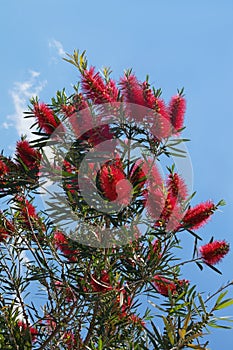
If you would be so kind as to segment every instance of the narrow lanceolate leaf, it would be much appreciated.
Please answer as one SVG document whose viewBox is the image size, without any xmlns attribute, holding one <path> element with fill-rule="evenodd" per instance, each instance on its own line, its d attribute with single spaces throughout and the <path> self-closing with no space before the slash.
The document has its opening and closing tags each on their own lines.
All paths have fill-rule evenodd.
<svg viewBox="0 0 233 350">
<path fill-rule="evenodd" d="M 205 347 L 199 346 L 201 345 L 188 344 L 188 348 L 189 347 L 193 349 L 200 350 L 207 350 L 207 348 Z"/>
<path fill-rule="evenodd" d="M 214 328 L 228 329 L 232 329 L 232 327 L 231 326 L 221 325 L 214 322 L 210 322 L 209 324 L 208 322 L 208 326 Z"/>
<path fill-rule="evenodd" d="M 198 294 L 198 298 L 201 306 L 204 312 L 205 314 L 206 312 L 206 308 L 203 300 L 200 294 Z"/>
<path fill-rule="evenodd" d="M 191 312 L 189 312 L 184 321 L 184 323 L 182 328 L 178 330 L 180 338 L 183 339 L 185 338 L 187 328 L 188 328 L 189 323 L 191 319 Z"/>
<path fill-rule="evenodd" d="M 186 330 L 183 328 L 178 330 L 180 338 L 183 340 L 184 339 L 186 334 Z"/>
<path fill-rule="evenodd" d="M 174 332 L 174 328 L 172 324 L 168 322 L 169 321 L 165 318 L 167 317 L 162 316 L 164 323 L 168 336 L 169 340 L 172 346 L 173 345 L 175 344 Z"/>
<path fill-rule="evenodd" d="M 216 302 L 214 309 L 215 309 L 215 307 L 219 305 L 219 304 L 222 300 L 228 293 L 228 291 L 225 291 L 221 293 L 220 294 L 217 299 Z"/>
<path fill-rule="evenodd" d="M 219 310 L 227 307 L 231 305 L 233 305 L 233 299 L 227 299 L 218 304 L 215 308 L 215 310 Z"/>
</svg>

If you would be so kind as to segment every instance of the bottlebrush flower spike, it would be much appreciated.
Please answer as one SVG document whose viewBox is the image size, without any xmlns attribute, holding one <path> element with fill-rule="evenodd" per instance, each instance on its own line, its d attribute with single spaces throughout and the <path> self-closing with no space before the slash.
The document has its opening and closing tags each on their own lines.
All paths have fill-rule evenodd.
<svg viewBox="0 0 233 350">
<path fill-rule="evenodd" d="M 165 200 L 164 195 L 161 189 L 159 188 L 154 188 L 156 189 L 151 189 L 150 191 L 145 193 L 146 207 L 149 214 L 153 219 L 157 220 L 159 219 L 165 205 Z"/>
<path fill-rule="evenodd" d="M 174 197 L 169 193 L 168 194 L 165 203 L 159 218 L 158 219 L 155 224 L 155 227 L 165 226 L 167 230 L 172 231 L 177 229 L 180 225 L 179 226 L 180 221 L 182 218 L 182 213 L 180 208 L 178 204 L 177 203 L 177 199 Z"/>
<path fill-rule="evenodd" d="M 172 295 L 176 293 L 177 291 L 177 287 L 175 283 L 170 280 L 167 279 L 159 275 L 155 275 L 154 278 L 154 284 L 156 289 L 161 295 L 168 296 L 170 291 Z"/>
<path fill-rule="evenodd" d="M 181 208 L 179 204 L 176 203 L 169 218 L 166 223 L 166 230 L 171 231 L 177 231 L 180 227 L 180 223 L 183 217 L 183 213 Z"/>
<path fill-rule="evenodd" d="M 22 321 L 18 321 L 18 326 L 21 330 L 22 333 L 24 333 L 28 331 L 31 335 L 32 342 L 35 342 L 36 341 L 36 337 L 38 334 L 38 332 L 36 328 L 31 326 L 27 326 L 27 324 L 26 323 Z M 23 334 L 22 335 L 24 338 Z"/>
<path fill-rule="evenodd" d="M 134 314 L 130 314 L 129 316 L 129 320 L 134 324 L 144 327 L 145 325 L 145 321 L 138 316 Z"/>
<path fill-rule="evenodd" d="M 102 165 L 101 169 L 97 172 L 97 186 L 104 197 L 110 201 L 116 201 L 120 203 L 124 203 L 128 201 L 130 197 L 131 193 L 132 185 L 131 187 L 128 181 L 124 172 L 122 164 L 120 160 L 114 160 L 112 161 L 108 161 Z"/>
<path fill-rule="evenodd" d="M 106 125 L 99 126 L 90 130 L 86 133 L 82 135 L 82 139 L 84 140 L 86 139 L 90 145 L 94 147 L 95 146 L 108 140 L 112 140 L 114 136 L 111 132 L 108 124 L 104 124 Z"/>
<path fill-rule="evenodd" d="M 116 102 L 118 100 L 119 92 L 119 91 L 114 80 L 110 79 L 107 83 L 106 85 L 107 91 L 110 97 L 111 97 L 111 101 L 109 102 Z"/>
<path fill-rule="evenodd" d="M 28 217 L 33 218 L 37 217 L 36 210 L 34 206 L 26 199 L 22 197 L 18 196 L 17 195 L 16 199 L 19 204 L 21 209 L 21 214 L 22 212 L 23 216 L 30 216 Z"/>
<path fill-rule="evenodd" d="M 151 159 L 147 159 L 145 163 L 143 163 L 142 169 L 146 175 L 147 179 L 146 181 L 147 187 L 151 190 L 155 189 L 157 187 L 163 187 L 163 180 L 160 172 L 155 162 L 154 163 Z"/>
<path fill-rule="evenodd" d="M 223 241 L 214 241 L 212 242 L 207 244 L 200 247 L 199 249 L 201 256 L 201 257 L 205 263 L 207 263 L 211 265 L 214 265 L 220 262 L 223 258 L 229 251 L 230 250 L 230 246 L 227 242 Z"/>
<path fill-rule="evenodd" d="M 201 203 L 192 208 L 188 209 L 183 218 L 182 222 L 182 226 L 185 228 L 193 229 L 197 229 L 201 227 L 209 220 L 211 215 L 213 214 L 216 209 L 216 207 L 212 201 L 206 201 L 208 202 Z"/>
<path fill-rule="evenodd" d="M 91 277 L 91 279 L 90 283 L 94 292 L 100 292 L 104 293 L 110 290 L 112 290 L 112 286 L 110 284 L 110 280 L 109 273 L 106 271 L 104 270 L 100 272 L 102 273 L 101 274 L 99 279 L 96 275 L 97 274 L 93 274 Z"/>
<path fill-rule="evenodd" d="M 65 235 L 60 231 L 55 231 L 54 234 L 53 238 L 53 242 L 56 248 L 60 250 L 65 257 L 71 262 L 76 262 L 78 257 L 79 251 L 70 247 L 70 245 L 69 241 Z"/>
<path fill-rule="evenodd" d="M 143 91 L 142 86 L 138 81 L 135 75 L 133 74 L 128 74 L 130 75 L 125 74 L 125 75 L 120 81 L 121 89 L 123 97 L 126 102 L 132 103 L 144 106 L 145 105 L 145 101 L 143 95 Z"/>
<path fill-rule="evenodd" d="M 160 141 L 161 139 L 169 137 L 171 134 L 171 123 L 166 105 L 162 99 L 156 98 L 155 102 L 155 106 L 154 109 L 156 113 L 154 116 L 153 124 L 151 128 L 151 131 L 156 140 Z"/>
<path fill-rule="evenodd" d="M 22 160 L 23 162 L 27 167 L 27 168 L 31 170 L 39 166 L 39 163 L 41 159 L 41 155 L 39 151 L 32 148 L 27 140 L 22 140 L 17 142 L 16 150 L 16 154 L 17 158 Z"/>
<path fill-rule="evenodd" d="M 80 111 L 84 109 L 87 109 L 89 106 L 85 98 L 82 93 L 78 93 L 73 96 L 73 102 L 72 100 L 73 106 L 74 107 L 76 111 Z"/>
<path fill-rule="evenodd" d="M 9 172 L 9 168 L 8 167 L 3 160 L 0 159 L 0 178 L 4 177 L 4 175 L 5 175 Z"/>
<path fill-rule="evenodd" d="M 150 89 L 149 85 L 147 81 L 146 81 L 142 83 L 143 94 L 144 100 L 144 106 L 154 110 L 153 120 L 154 118 L 153 124 L 151 130 L 158 141 L 171 135 L 171 123 L 169 113 L 164 101 L 161 99 L 155 96 L 151 89 Z"/>
<path fill-rule="evenodd" d="M 186 102 L 184 98 L 180 95 L 175 95 L 177 96 L 173 96 L 169 104 L 168 110 L 170 117 L 171 123 L 176 132 L 180 130 L 183 126 L 184 121 L 184 117 L 186 108 Z"/>
<path fill-rule="evenodd" d="M 76 109 L 74 105 L 62 105 L 61 107 L 61 111 L 67 118 L 75 114 L 77 110 Z"/>
<path fill-rule="evenodd" d="M 79 94 L 74 95 L 73 99 L 72 104 L 66 105 L 62 105 L 61 107 L 61 111 L 68 119 L 72 127 L 75 134 L 79 139 L 85 131 L 93 128 L 93 125 L 91 111 L 89 110 L 89 106 L 82 93 L 77 93 Z"/>
<path fill-rule="evenodd" d="M 19 216 L 22 221 L 22 224 L 25 228 L 30 229 L 33 227 L 34 228 L 42 228 L 44 231 L 44 226 L 45 225 L 41 224 L 41 220 L 36 212 L 36 209 L 31 202 L 24 198 L 17 195 L 16 200 L 18 202 L 19 208 L 20 211 Z"/>
<path fill-rule="evenodd" d="M 144 186 L 147 180 L 146 175 L 143 168 L 143 163 L 139 164 L 134 164 L 130 173 L 130 181 L 132 184 L 134 189 L 135 189 L 138 191 L 140 191 Z"/>
<path fill-rule="evenodd" d="M 116 87 L 114 82 L 112 80 L 106 85 L 99 73 L 100 72 L 95 73 L 95 68 L 91 66 L 89 70 L 85 70 L 82 72 L 82 76 L 81 81 L 82 89 L 87 98 L 91 99 L 94 103 L 99 104 L 105 103 L 116 102 L 117 100 L 118 95 L 118 91 Z"/>
<path fill-rule="evenodd" d="M 0 211 L 0 242 L 6 241 L 5 240 L 6 238 L 14 233 L 15 229 L 13 223 L 6 219 L 2 213 Z"/>
<path fill-rule="evenodd" d="M 63 334 L 62 339 L 66 347 L 65 348 L 69 350 L 77 349 L 77 346 L 82 344 L 80 339 L 79 344 L 78 343 L 77 338 L 71 331 L 67 331 Z"/>
<path fill-rule="evenodd" d="M 168 175 L 167 183 L 166 183 L 168 191 L 173 197 L 178 199 L 178 201 L 182 201 L 186 199 L 188 194 L 187 187 L 184 181 L 179 174 L 176 173 Z"/>
<path fill-rule="evenodd" d="M 37 101 L 34 105 L 33 112 L 37 120 L 39 127 L 43 130 L 48 134 L 52 134 L 57 127 L 61 125 L 61 121 L 57 120 L 53 112 L 46 104 L 42 103 L 37 103 Z M 64 131 L 63 128 L 62 126 L 62 130 Z"/>
<path fill-rule="evenodd" d="M 161 256 L 162 258 L 161 247 L 161 241 L 158 239 L 156 239 L 156 241 L 155 239 L 153 243 L 152 241 L 152 257 L 150 253 L 148 255 L 148 260 L 149 260 L 153 257 L 157 258 L 156 259 L 156 260 L 160 260 Z"/>
<path fill-rule="evenodd" d="M 147 107 L 151 109 L 154 109 L 156 105 L 156 101 L 157 99 L 154 95 L 152 91 L 148 82 L 146 81 L 145 80 L 142 84 L 142 92 L 144 100 L 144 105 Z"/>
<path fill-rule="evenodd" d="M 189 281 L 185 279 L 178 280 L 172 281 L 159 275 L 155 275 L 154 278 L 154 283 L 155 287 L 160 294 L 165 296 L 169 296 L 169 291 L 172 295 L 176 295 L 182 292 L 185 287 L 189 285 Z"/>
</svg>

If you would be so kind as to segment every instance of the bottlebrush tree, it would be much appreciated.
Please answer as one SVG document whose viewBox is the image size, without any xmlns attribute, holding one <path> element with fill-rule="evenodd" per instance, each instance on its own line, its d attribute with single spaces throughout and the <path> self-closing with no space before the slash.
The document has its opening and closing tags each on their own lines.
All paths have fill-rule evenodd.
<svg viewBox="0 0 233 350">
<path fill-rule="evenodd" d="M 0 349 L 87 349 L 91 350 L 144 349 L 176 350 L 189 348 L 196 349 L 206 349 L 208 341 L 204 338 L 210 327 L 228 327 L 220 323 L 228 317 L 219 317 L 218 310 L 233 304 L 233 299 L 226 298 L 228 283 L 207 295 L 199 291 L 182 269 L 185 264 L 191 264 L 190 269 L 197 267 L 201 270 L 209 268 L 218 273 L 216 266 L 229 251 L 229 244 L 224 240 L 213 240 L 208 242 L 196 231 L 207 223 L 223 201 L 216 203 L 210 200 L 192 206 L 193 196 L 176 164 L 176 157 L 186 157 L 185 151 L 179 147 L 186 141 L 180 136 L 183 129 L 186 103 L 182 89 L 166 104 L 161 97 L 161 90 L 151 86 L 148 77 L 142 83 L 130 69 L 116 83 L 111 77 L 111 71 L 106 67 L 101 73 L 88 64 L 85 53 L 75 52 L 65 60 L 75 65 L 80 74 L 80 81 L 74 88 L 73 94 L 69 97 L 63 89 L 47 104 L 34 97 L 25 116 L 32 120 L 34 138 L 30 143 L 24 135 L 17 143 L 14 156 L 10 158 L 0 154 L 0 193 L 2 200 L 2 209 L 0 215 L 0 264 L 1 268 L 0 327 Z M 193 246 L 185 249 L 190 251 L 190 258 L 186 259 L 182 253 L 182 232 L 193 237 Z M 162 174 L 160 162 L 163 157 L 170 162 Z"/>
</svg>

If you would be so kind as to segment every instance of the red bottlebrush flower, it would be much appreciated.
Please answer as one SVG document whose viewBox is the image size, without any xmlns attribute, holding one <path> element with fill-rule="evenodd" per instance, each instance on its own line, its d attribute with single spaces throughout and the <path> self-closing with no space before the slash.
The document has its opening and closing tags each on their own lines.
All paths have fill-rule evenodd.
<svg viewBox="0 0 233 350">
<path fill-rule="evenodd" d="M 81 83 L 83 91 L 87 97 L 97 104 L 108 103 L 117 101 L 118 93 L 118 91 L 116 87 L 114 82 L 111 80 L 106 84 L 105 83 L 99 73 L 99 72 L 95 73 L 95 68 L 91 66 L 89 70 L 84 70 L 82 74 L 82 79 Z"/>
<path fill-rule="evenodd" d="M 168 296 L 170 291 L 172 295 L 177 293 L 177 287 L 175 283 L 170 280 L 167 279 L 161 276 L 157 275 L 155 276 L 154 277 L 154 284 L 156 289 L 161 295 Z"/>
<path fill-rule="evenodd" d="M 7 231 L 4 227 L 0 227 L 0 242 L 6 241 L 5 240 L 8 236 L 8 229 Z"/>
<path fill-rule="evenodd" d="M 79 94 L 74 95 L 73 100 L 73 104 L 76 110 L 76 111 L 80 111 L 84 109 L 87 109 L 89 107 L 87 102 L 85 98 L 82 93 L 77 93 Z"/>
<path fill-rule="evenodd" d="M 54 243 L 56 247 L 57 248 L 61 250 L 63 250 L 64 247 L 67 247 L 68 243 L 68 240 L 66 236 L 60 231 L 56 231 L 54 234 L 53 241 L 54 239 Z"/>
<path fill-rule="evenodd" d="M 183 217 L 183 213 L 181 207 L 178 205 L 176 203 L 173 209 L 169 218 L 166 223 L 166 230 L 171 231 L 177 231 L 180 227 L 180 223 Z"/>
<path fill-rule="evenodd" d="M 165 296 L 169 296 L 169 291 L 172 295 L 176 295 L 181 293 L 185 287 L 189 285 L 189 281 L 184 279 L 172 281 L 159 275 L 155 275 L 157 276 L 154 276 L 154 283 L 155 287 L 160 294 Z"/>
<path fill-rule="evenodd" d="M 137 79 L 135 75 L 131 74 L 132 75 L 125 75 L 120 81 L 121 88 L 123 97 L 126 102 L 133 104 L 139 105 L 151 109 L 151 113 L 140 108 L 135 107 L 131 105 L 128 108 L 133 116 L 134 120 L 141 122 L 144 119 L 145 115 L 149 116 L 152 120 L 151 132 L 156 140 L 159 141 L 163 138 L 168 137 L 171 133 L 171 126 L 170 117 L 166 106 L 163 100 L 155 97 L 147 82 L 140 83 Z"/>
<path fill-rule="evenodd" d="M 20 214 L 19 215 L 22 220 L 22 225 L 29 229 L 31 229 L 31 226 L 40 223 L 41 220 L 36 212 L 36 208 L 34 207 L 32 203 L 31 203 L 26 199 L 22 197 L 18 196 L 15 198 L 19 205 Z"/>
<path fill-rule="evenodd" d="M 145 80 L 142 84 L 142 92 L 144 100 L 144 105 L 147 107 L 151 109 L 154 109 L 155 107 L 157 98 L 155 97 L 153 92 L 152 91 L 148 82 L 146 81 Z"/>
<path fill-rule="evenodd" d="M 22 334 L 23 333 L 28 331 L 31 335 L 32 342 L 35 342 L 36 338 L 36 337 L 38 334 L 38 333 L 37 329 L 31 326 L 27 326 L 27 324 L 26 323 L 22 321 L 18 321 L 18 325 L 21 330 Z"/>
<path fill-rule="evenodd" d="M 187 199 L 187 193 L 188 195 L 187 187 L 183 179 L 176 173 L 168 175 L 167 184 L 168 191 L 173 197 L 178 199 L 178 201 L 182 201 L 186 199 Z"/>
<path fill-rule="evenodd" d="M 143 91 L 142 86 L 138 81 L 135 75 L 131 74 L 133 75 L 125 75 L 120 81 L 121 89 L 124 100 L 127 102 L 144 106 L 145 105 L 145 101 L 143 95 Z"/>
<path fill-rule="evenodd" d="M 134 165 L 130 173 L 130 181 L 132 184 L 134 189 L 136 189 L 136 191 L 140 191 L 143 187 L 145 185 L 146 181 L 147 180 L 146 175 L 143 169 L 143 163 L 139 164 L 134 164 Z"/>
<path fill-rule="evenodd" d="M 70 243 L 66 236 L 60 231 L 55 231 L 53 238 L 53 241 L 56 248 L 60 250 L 65 257 L 71 262 L 76 262 L 78 257 L 77 256 L 79 253 L 79 251 L 75 249 L 70 246 Z"/>
<path fill-rule="evenodd" d="M 7 174 L 9 172 L 9 168 L 8 167 L 4 162 L 4 161 L 0 159 L 0 178 Z"/>
<path fill-rule="evenodd" d="M 114 160 L 112 161 L 107 161 L 100 169 L 97 174 L 97 185 L 104 197 L 110 201 L 115 201 L 115 200 L 119 203 L 128 203 L 130 199 L 131 191 L 132 187 L 127 179 L 125 174 L 123 170 L 122 163 L 118 160 Z"/>
<path fill-rule="evenodd" d="M 156 260 L 160 259 L 162 255 L 161 252 L 161 244 L 160 240 L 156 239 L 153 243 L 152 241 L 152 256 L 151 258 L 151 254 L 148 254 L 148 259 L 149 261 L 152 257 L 154 257 L 156 258 Z"/>
<path fill-rule="evenodd" d="M 152 189 L 145 195 L 146 199 L 146 207 L 148 212 L 151 217 L 157 220 L 158 219 L 159 219 L 162 212 L 165 204 L 165 200 L 164 195 L 161 189 L 159 188 L 154 188 L 156 189 Z"/>
<path fill-rule="evenodd" d="M 214 265 L 220 262 L 227 253 L 229 252 L 230 246 L 227 242 L 223 241 L 214 241 L 212 242 L 207 244 L 200 247 L 199 249 L 201 256 L 201 257 L 205 263 L 207 263 L 211 265 Z"/>
<path fill-rule="evenodd" d="M 57 128 L 60 126 L 61 129 L 61 122 L 58 120 L 56 118 L 53 111 L 45 104 L 43 103 L 35 103 L 34 106 L 33 112 L 37 120 L 39 127 L 44 130 L 48 135 L 52 134 L 55 130 Z M 64 131 L 63 128 L 62 126 L 62 130 Z"/>
<path fill-rule="evenodd" d="M 63 112 L 65 116 L 68 117 L 72 116 L 75 112 L 76 113 L 77 110 L 76 110 L 75 106 L 71 105 L 62 105 L 61 108 L 62 114 Z"/>
<path fill-rule="evenodd" d="M 101 274 L 99 279 L 96 275 L 97 274 L 93 274 L 91 277 L 91 279 L 90 283 L 94 292 L 100 292 L 104 293 L 108 291 L 112 290 L 112 286 L 110 284 L 110 279 L 109 275 L 107 271 L 104 270 L 100 272 L 102 273 Z"/>
<path fill-rule="evenodd" d="M 171 123 L 176 132 L 180 130 L 183 126 L 184 121 L 184 117 L 186 108 L 186 103 L 185 98 L 179 95 L 175 95 L 177 96 L 172 97 L 171 101 L 170 101 L 168 109 L 170 116 Z"/>
<path fill-rule="evenodd" d="M 65 159 L 63 162 L 63 168 L 66 172 L 71 173 L 75 172 L 76 170 L 76 169 L 70 162 Z"/>
<path fill-rule="evenodd" d="M 160 255 L 161 251 L 161 244 L 160 240 L 156 239 L 152 244 L 153 246 L 153 250 L 156 255 Z"/>
<path fill-rule="evenodd" d="M 155 139 L 156 140 L 160 141 L 162 138 L 166 138 L 170 136 L 171 134 L 171 124 L 167 108 L 163 100 L 162 100 L 158 98 L 155 101 L 155 105 L 154 109 L 156 113 L 154 117 L 153 124 L 151 128 L 151 131 Z"/>
<path fill-rule="evenodd" d="M 176 204 L 176 200 L 175 198 L 168 194 L 168 195 L 165 201 L 164 207 L 162 211 L 160 216 L 159 221 L 166 223 L 169 219 L 173 211 Z"/>
<path fill-rule="evenodd" d="M 20 158 L 26 166 L 31 170 L 39 166 L 40 158 L 41 160 L 41 155 L 38 150 L 36 150 L 30 146 L 29 142 L 26 140 L 22 140 L 17 142 L 16 150 L 16 154 L 19 160 Z"/>
<path fill-rule="evenodd" d="M 185 279 L 181 279 L 183 280 L 178 280 L 177 283 L 177 289 L 179 287 L 184 288 L 184 287 L 189 285 L 190 281 Z"/>
<path fill-rule="evenodd" d="M 111 99 L 110 103 L 111 102 L 116 102 L 118 100 L 119 92 L 119 91 L 114 80 L 110 79 L 107 83 L 106 85 L 107 91 Z"/>
<path fill-rule="evenodd" d="M 74 334 L 70 331 L 66 331 L 63 336 L 62 338 L 64 343 L 65 343 L 66 347 L 68 350 L 72 350 L 75 349 L 78 344 L 77 345 L 77 341 Z"/>
<path fill-rule="evenodd" d="M 67 117 L 70 123 L 77 138 L 80 138 L 83 133 L 83 129 L 85 133 L 86 131 L 87 130 L 92 129 L 93 124 L 92 121 L 92 117 L 88 104 L 84 98 L 83 94 L 79 93 L 80 94 L 76 94 L 73 98 L 73 104 L 71 105 L 63 105 L 61 108 L 62 113 Z"/>
<path fill-rule="evenodd" d="M 70 161 L 64 160 L 63 163 L 63 171 L 66 172 L 64 175 L 64 180 L 63 185 L 64 189 L 68 191 L 73 194 L 77 192 L 79 190 L 78 177 L 78 169 L 69 162 Z M 67 172 L 69 174 L 66 174 Z"/>
<path fill-rule="evenodd" d="M 84 140 L 86 139 L 90 145 L 94 146 L 93 147 L 105 141 L 113 139 L 114 135 L 111 133 L 110 128 L 108 124 L 91 129 L 86 133 L 82 135 L 82 139 Z"/>
<path fill-rule="evenodd" d="M 186 228 L 193 229 L 197 229 L 204 225 L 209 219 L 211 215 L 212 215 L 216 208 L 213 202 L 211 201 L 206 201 L 208 202 L 201 203 L 192 208 L 188 209 L 183 218 L 182 222 L 182 226 Z"/>
<path fill-rule="evenodd" d="M 5 240 L 8 236 L 12 235 L 12 234 L 15 230 L 13 223 L 12 223 L 3 216 L 1 212 L 0 213 L 0 242 L 6 241 Z"/>
<path fill-rule="evenodd" d="M 147 177 L 147 182 L 149 190 L 154 190 L 157 186 L 162 187 L 163 185 L 163 180 L 159 170 L 156 164 L 157 163 L 151 162 L 153 161 L 149 159 L 146 163 L 143 164 L 143 168 L 142 168 Z"/>
<path fill-rule="evenodd" d="M 124 288 L 124 287 L 119 290 L 119 293 L 116 298 L 116 305 L 118 309 L 120 306 L 120 318 L 126 317 L 128 316 L 128 312 L 130 307 L 132 303 L 132 300 L 130 296 L 129 296 Z"/>
<path fill-rule="evenodd" d="M 141 325 L 143 327 L 145 326 L 145 322 L 138 316 L 134 314 L 132 314 L 129 316 L 129 320 L 134 324 Z"/>
</svg>

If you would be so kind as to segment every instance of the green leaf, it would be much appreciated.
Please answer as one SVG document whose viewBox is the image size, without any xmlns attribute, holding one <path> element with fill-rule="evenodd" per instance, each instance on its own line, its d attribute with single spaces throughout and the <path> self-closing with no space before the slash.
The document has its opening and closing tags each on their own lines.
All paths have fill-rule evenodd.
<svg viewBox="0 0 233 350">
<path fill-rule="evenodd" d="M 206 312 L 206 308 L 203 300 L 200 294 L 198 292 L 198 298 L 201 306 L 204 312 L 205 314 Z"/>
<path fill-rule="evenodd" d="M 98 343 L 98 350 L 102 350 L 103 348 L 103 344 L 102 339 L 100 336 Z"/>
<path fill-rule="evenodd" d="M 220 293 L 220 294 L 218 298 L 217 297 L 216 303 L 214 308 L 214 310 L 216 306 L 221 302 L 223 298 L 227 295 L 228 291 L 227 291 Z"/>
<path fill-rule="evenodd" d="M 174 334 L 174 329 L 172 324 L 170 324 L 166 318 L 167 317 L 162 316 L 164 323 L 168 336 L 169 340 L 172 346 L 173 344 L 174 346 L 175 341 Z"/>
<path fill-rule="evenodd" d="M 217 305 L 215 308 L 215 310 L 219 310 L 227 307 L 231 305 L 233 305 L 233 299 L 227 299 Z"/>
<path fill-rule="evenodd" d="M 216 328 L 228 329 L 232 329 L 232 327 L 230 326 L 221 325 L 214 322 L 209 322 L 208 325 L 209 327 Z"/>
</svg>

